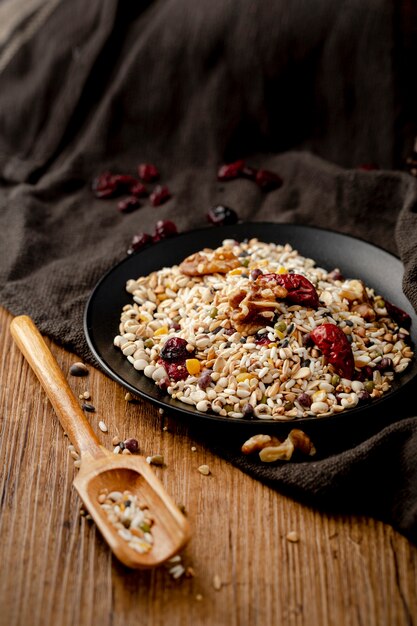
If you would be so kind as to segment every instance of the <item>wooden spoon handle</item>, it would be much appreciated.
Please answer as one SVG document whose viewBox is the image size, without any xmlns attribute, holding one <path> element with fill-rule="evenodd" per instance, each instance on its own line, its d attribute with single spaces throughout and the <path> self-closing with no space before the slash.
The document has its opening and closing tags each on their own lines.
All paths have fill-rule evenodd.
<svg viewBox="0 0 417 626">
<path fill-rule="evenodd" d="M 82 453 L 88 453 L 92 456 L 103 456 L 104 451 L 90 425 L 82 411 L 59 366 L 30 317 L 26 316 L 18 316 L 12 320 L 10 328 L 13 338 L 39 380 L 53 406 L 63 428 L 73 445 Z"/>
</svg>

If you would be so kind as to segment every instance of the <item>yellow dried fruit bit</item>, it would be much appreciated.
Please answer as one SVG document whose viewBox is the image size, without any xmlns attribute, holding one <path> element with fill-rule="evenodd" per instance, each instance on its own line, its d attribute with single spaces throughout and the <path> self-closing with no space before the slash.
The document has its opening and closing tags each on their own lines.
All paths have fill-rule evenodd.
<svg viewBox="0 0 417 626">
<path fill-rule="evenodd" d="M 161 327 L 154 332 L 154 336 L 158 336 L 169 333 L 168 332 L 168 327 L 165 325 Z"/>
<path fill-rule="evenodd" d="M 231 270 L 229 273 L 229 275 L 238 275 L 242 274 L 242 268 L 238 268 Z"/>
<path fill-rule="evenodd" d="M 288 271 L 285 267 L 281 266 L 280 266 L 277 273 L 280 274 L 287 274 L 288 272 Z"/>
<path fill-rule="evenodd" d="M 192 375 L 196 375 L 200 373 L 201 367 L 200 363 L 198 359 L 187 359 L 185 365 L 186 363 L 186 368 L 189 374 Z"/>
<path fill-rule="evenodd" d="M 243 373 L 241 373 L 236 376 L 236 381 L 239 382 L 243 382 L 247 380 L 250 380 L 255 377 L 255 375 L 251 373 L 245 372 Z"/>
</svg>

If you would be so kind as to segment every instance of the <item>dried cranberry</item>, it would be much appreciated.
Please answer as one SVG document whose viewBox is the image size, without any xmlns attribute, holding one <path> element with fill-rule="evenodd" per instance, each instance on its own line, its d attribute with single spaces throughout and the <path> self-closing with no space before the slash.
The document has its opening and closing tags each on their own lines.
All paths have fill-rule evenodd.
<svg viewBox="0 0 417 626">
<path fill-rule="evenodd" d="M 159 359 L 158 363 L 163 365 L 169 377 L 169 379 L 176 382 L 180 380 L 185 380 L 188 376 L 188 372 L 185 364 L 185 360 L 170 361 L 163 359 Z"/>
<path fill-rule="evenodd" d="M 172 221 L 168 220 L 157 220 L 155 227 L 155 231 L 153 237 L 153 241 L 155 242 L 177 235 L 178 233 L 176 225 Z"/>
<path fill-rule="evenodd" d="M 137 440 L 133 438 L 128 438 L 130 439 L 127 439 L 123 442 L 124 446 L 124 448 L 128 450 L 133 454 L 138 452 L 139 448 L 139 444 Z"/>
<path fill-rule="evenodd" d="M 223 165 L 219 168 L 217 173 L 217 177 L 219 181 L 227 181 L 232 180 L 238 178 L 241 174 L 245 166 L 244 160 L 239 160 L 232 163 L 227 164 Z"/>
<path fill-rule="evenodd" d="M 260 276 L 263 275 L 263 271 L 257 268 L 253 270 L 252 270 L 250 274 L 250 278 L 254 281 Z"/>
<path fill-rule="evenodd" d="M 137 233 L 132 239 L 131 245 L 127 252 L 128 254 L 132 254 L 132 253 L 141 249 L 152 242 L 152 238 L 149 234 L 145 233 Z"/>
<path fill-rule="evenodd" d="M 140 207 L 140 204 L 138 200 L 135 196 L 130 196 L 125 199 L 119 201 L 117 205 L 118 212 L 119 211 L 123 213 L 129 213 L 135 210 Z"/>
<path fill-rule="evenodd" d="M 312 400 L 310 395 L 306 393 L 303 393 L 299 395 L 297 399 L 299 404 L 305 408 L 310 408 L 311 404 L 312 404 Z"/>
<path fill-rule="evenodd" d="M 218 205 L 213 207 L 208 211 L 207 216 L 208 221 L 215 225 L 229 225 L 236 224 L 238 220 L 238 216 L 236 212 L 232 209 L 226 206 L 222 205 Z"/>
<path fill-rule="evenodd" d="M 386 309 L 388 314 L 398 325 L 403 327 L 407 330 L 411 325 L 411 317 L 404 311 L 395 305 L 384 299 Z"/>
<path fill-rule="evenodd" d="M 171 194 L 167 186 L 163 186 L 157 185 L 154 189 L 150 195 L 150 199 L 151 203 L 154 207 L 159 206 L 165 203 L 171 198 Z"/>
<path fill-rule="evenodd" d="M 144 197 L 148 196 L 148 191 L 145 185 L 139 181 L 135 181 L 135 182 L 130 188 L 130 193 L 134 196 L 138 198 Z"/>
<path fill-rule="evenodd" d="M 102 199 L 113 197 L 117 194 L 118 190 L 118 185 L 114 175 L 110 172 L 106 171 L 94 179 L 92 185 L 92 190 L 97 198 Z"/>
<path fill-rule="evenodd" d="M 259 169 L 256 174 L 255 181 L 260 188 L 264 191 L 269 191 L 280 188 L 282 186 L 283 182 L 282 178 L 278 175 L 273 172 L 267 170 Z"/>
<path fill-rule="evenodd" d="M 126 191 L 130 190 L 132 186 L 136 185 L 138 182 L 136 178 L 130 175 L 114 175 L 114 179 L 120 191 Z"/>
<path fill-rule="evenodd" d="M 186 349 L 187 344 L 187 340 L 177 337 L 172 337 L 166 341 L 160 353 L 161 358 L 168 361 L 174 361 L 183 360 L 190 357 L 190 352 Z"/>
<path fill-rule="evenodd" d="M 146 163 L 143 163 L 138 166 L 138 174 L 140 179 L 145 182 L 152 182 L 158 180 L 159 176 L 159 172 L 155 165 Z"/>
<path fill-rule="evenodd" d="M 287 300 L 295 304 L 300 304 L 309 307 L 318 308 L 319 304 L 319 300 L 318 295 L 314 287 L 310 281 L 302 275 L 293 273 L 294 274 L 265 274 L 257 280 L 268 282 L 269 281 L 276 282 L 287 290 L 286 300 Z"/>
<path fill-rule="evenodd" d="M 327 323 L 318 326 L 311 331 L 310 335 L 313 341 L 339 373 L 343 377 L 352 380 L 354 373 L 354 359 L 351 346 L 344 332 L 336 325 Z"/>
<path fill-rule="evenodd" d="M 128 192 L 138 183 L 137 179 L 130 175 L 113 174 L 110 172 L 105 172 L 93 180 L 92 189 L 97 198 L 103 199 L 113 197 L 124 192 Z"/>
<path fill-rule="evenodd" d="M 179 323 L 177 322 L 171 322 L 169 326 L 171 328 L 176 331 L 177 331 L 181 330 L 181 327 Z"/>
</svg>

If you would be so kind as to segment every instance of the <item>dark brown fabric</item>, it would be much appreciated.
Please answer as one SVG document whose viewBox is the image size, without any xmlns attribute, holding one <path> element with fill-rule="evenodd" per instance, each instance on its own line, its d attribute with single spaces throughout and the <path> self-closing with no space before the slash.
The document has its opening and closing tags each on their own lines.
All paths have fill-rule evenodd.
<svg viewBox="0 0 417 626">
<path fill-rule="evenodd" d="M 399 168 L 413 144 L 416 127 L 415 111 L 413 13 L 410 3 L 315 0 L 263 3 L 246 0 L 141 2 L 134 6 L 114 0 L 75 0 L 59 4 L 36 34 L 20 48 L 0 76 L 0 302 L 14 313 L 29 313 L 44 332 L 88 360 L 90 356 L 83 337 L 82 314 L 89 292 L 103 273 L 124 256 L 133 232 L 152 229 L 156 219 L 173 218 L 181 231 L 203 226 L 208 206 L 222 202 L 235 208 L 243 220 L 310 223 L 359 236 L 400 254 L 405 264 L 404 290 L 417 310 L 417 187 L 415 179 L 398 171 L 362 171 L 354 168 L 361 162 L 374 162 L 385 168 Z M 399 419 L 415 413 L 412 391 L 396 398 L 385 415 L 352 433 L 329 433 L 316 443 L 321 453 L 314 461 L 267 467 L 242 458 L 238 452 L 239 437 L 224 431 L 220 438 L 207 431 L 201 435 L 215 450 L 255 477 L 306 502 L 333 511 L 362 512 L 382 518 L 415 540 L 417 536 L 417 421 Z M 175 197 L 157 210 L 146 206 L 128 216 L 117 213 L 114 201 L 97 201 L 90 192 L 91 177 L 106 168 L 133 173 L 137 162 L 156 161 Z M 236 156 L 247 156 L 251 164 L 279 171 L 285 182 L 281 189 L 264 196 L 249 180 L 219 185 L 215 175 L 217 163 Z"/>
</svg>

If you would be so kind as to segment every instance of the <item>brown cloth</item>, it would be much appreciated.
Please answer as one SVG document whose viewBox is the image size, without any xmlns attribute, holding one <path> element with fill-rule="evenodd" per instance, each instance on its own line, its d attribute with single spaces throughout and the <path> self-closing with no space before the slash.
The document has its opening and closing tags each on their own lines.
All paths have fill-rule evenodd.
<svg viewBox="0 0 417 626">
<path fill-rule="evenodd" d="M 203 226 L 209 205 L 224 203 L 236 209 L 242 220 L 293 222 L 322 226 L 361 237 L 400 254 L 405 265 L 404 290 L 417 309 L 417 183 L 410 175 L 398 171 L 412 147 L 417 128 L 414 71 L 416 56 L 414 3 L 315 0 L 263 3 L 246 0 L 169 0 L 156 2 L 125 3 L 114 0 L 75 0 L 55 4 L 32 35 L 23 38 L 0 72 L 0 302 L 14 314 L 29 313 L 44 333 L 91 361 L 83 336 L 82 315 L 89 293 L 102 274 L 123 257 L 134 232 L 152 230 L 156 219 L 173 219 L 181 231 Z M 387 521 L 415 541 L 417 537 L 417 423 L 415 411 L 412 390 L 393 401 L 387 415 L 356 432 L 317 442 L 322 452 L 317 460 L 268 466 L 240 457 L 236 435 L 219 437 L 203 431 L 202 436 L 220 453 L 251 475 L 310 504 L 334 511 L 366 513 Z M 117 212 L 115 200 L 97 201 L 89 190 L 92 177 L 105 168 L 133 174 L 138 162 L 157 162 L 174 197 L 156 210 L 148 205 L 126 216 Z M 281 173 L 284 187 L 266 195 L 246 180 L 219 185 L 215 176 L 217 163 L 237 157 Z M 368 172 L 354 168 L 364 162 L 373 162 L 385 169 Z"/>
</svg>

